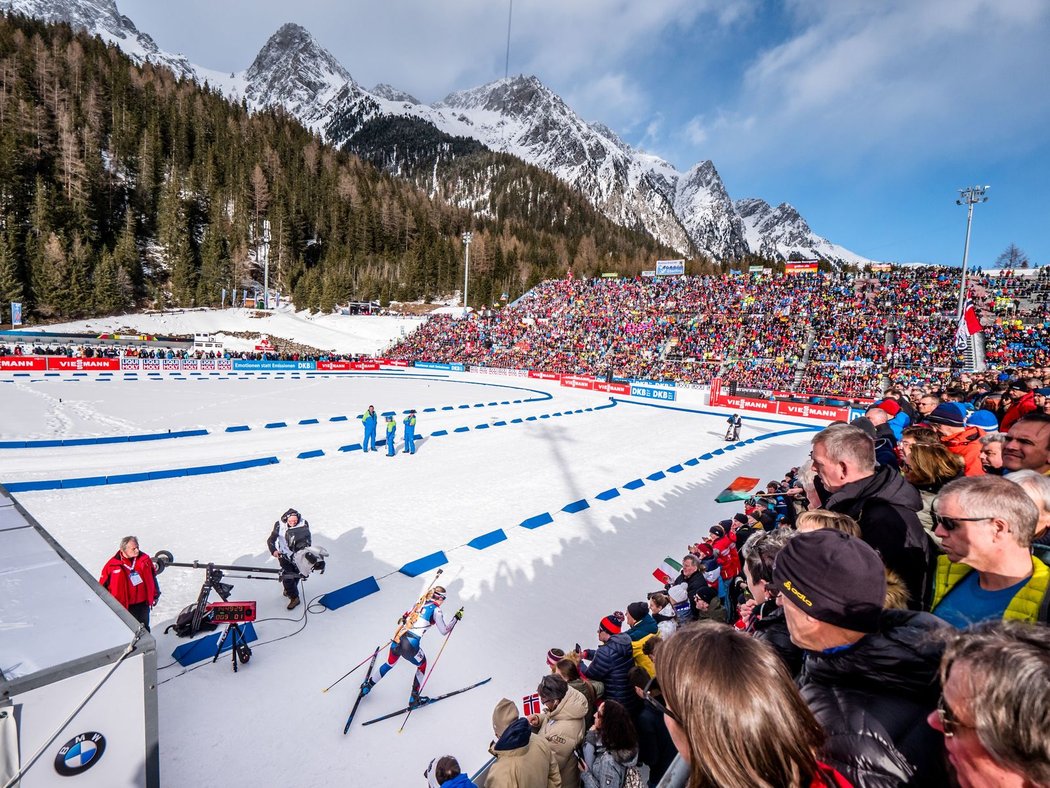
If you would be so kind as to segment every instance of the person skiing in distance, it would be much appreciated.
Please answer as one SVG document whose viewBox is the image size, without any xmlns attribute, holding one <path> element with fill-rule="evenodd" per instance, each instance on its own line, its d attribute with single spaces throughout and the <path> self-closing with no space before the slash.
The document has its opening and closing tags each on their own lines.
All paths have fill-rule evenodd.
<svg viewBox="0 0 1050 788">
<path fill-rule="evenodd" d="M 415 428 L 417 419 L 415 410 L 409 410 L 403 421 L 404 427 L 404 451 L 408 454 L 415 454 Z"/>
<path fill-rule="evenodd" d="M 282 570 L 281 580 L 284 587 L 284 596 L 288 597 L 287 609 L 292 610 L 300 604 L 298 588 L 300 573 L 294 559 L 297 550 L 310 546 L 311 542 L 308 522 L 302 519 L 299 511 L 289 508 L 274 525 L 267 542 L 268 551 L 278 559 Z"/>
<path fill-rule="evenodd" d="M 376 451 L 377 414 L 373 405 L 369 405 L 366 411 L 361 417 L 364 430 L 364 435 L 363 452 Z"/>
<path fill-rule="evenodd" d="M 104 566 L 99 581 L 130 614 L 150 632 L 150 610 L 156 603 L 161 593 L 155 577 L 155 566 L 149 555 L 140 551 L 137 536 L 127 536 L 121 540 L 118 551 Z"/>
<path fill-rule="evenodd" d="M 402 657 L 417 667 L 413 680 L 409 705 L 414 707 L 426 703 L 429 699 L 419 694 L 427 670 L 427 661 L 425 653 L 421 647 L 421 638 L 430 627 L 436 627 L 442 635 L 448 635 L 463 616 L 462 606 L 454 615 L 452 622 L 446 622 L 441 608 L 447 596 L 446 588 L 436 585 L 429 593 L 422 605 L 418 605 L 403 615 L 400 620 L 400 625 L 391 642 L 386 663 L 380 666 L 378 679 L 370 678 L 361 685 L 362 694 L 368 694 L 378 681 L 383 678 Z"/>
<path fill-rule="evenodd" d="M 394 456 L 396 452 L 396 433 L 397 425 L 392 414 L 386 417 L 386 438 L 387 456 Z"/>
<path fill-rule="evenodd" d="M 739 414 L 733 413 L 727 420 L 727 429 L 725 437 L 726 441 L 734 441 L 739 440 L 742 419 Z"/>
</svg>

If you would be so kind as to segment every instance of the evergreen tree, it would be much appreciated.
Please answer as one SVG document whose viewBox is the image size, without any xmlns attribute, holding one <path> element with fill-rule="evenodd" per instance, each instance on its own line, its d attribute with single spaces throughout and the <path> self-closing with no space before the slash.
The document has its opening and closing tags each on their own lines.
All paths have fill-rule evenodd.
<svg viewBox="0 0 1050 788">
<path fill-rule="evenodd" d="M 114 255 L 105 249 L 94 272 L 93 283 L 93 299 L 96 310 L 105 314 L 112 314 L 120 311 L 127 306 L 127 299 L 120 280 L 118 267 L 114 259 Z"/>
<path fill-rule="evenodd" d="M 24 295 L 23 284 L 20 277 L 10 241 L 9 233 L 2 233 L 0 237 L 0 309 L 7 309 L 12 301 L 22 303 Z"/>
</svg>

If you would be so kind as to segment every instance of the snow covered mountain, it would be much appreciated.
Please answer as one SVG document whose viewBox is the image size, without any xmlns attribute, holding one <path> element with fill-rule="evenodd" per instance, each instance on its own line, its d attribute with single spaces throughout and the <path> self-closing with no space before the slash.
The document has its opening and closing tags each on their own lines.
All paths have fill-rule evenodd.
<svg viewBox="0 0 1050 788">
<path fill-rule="evenodd" d="M 741 199 L 735 203 L 736 212 L 742 221 L 746 244 L 751 251 L 768 257 L 779 256 L 785 258 L 796 252 L 806 258 L 818 257 L 861 265 L 872 261 L 813 233 L 806 222 L 792 205 L 784 203 L 774 208 L 760 198 Z"/>
<path fill-rule="evenodd" d="M 180 78 L 197 78 L 196 70 L 184 56 L 166 53 L 160 49 L 149 35 L 138 30 L 132 21 L 119 13 L 115 0 L 0 0 L 0 11 L 17 14 L 51 23 L 65 22 L 75 29 L 82 29 L 121 49 L 127 55 L 140 64 L 147 62 L 168 67 Z"/>
<path fill-rule="evenodd" d="M 168 65 L 177 75 L 205 82 L 255 110 L 279 105 L 334 145 L 344 145 L 369 121 L 382 116 L 405 116 L 423 119 L 449 135 L 473 138 L 492 150 L 514 155 L 549 172 L 586 196 L 602 213 L 619 224 L 644 231 L 685 256 L 706 255 L 715 259 L 738 258 L 750 252 L 785 259 L 794 252 L 841 262 L 860 263 L 869 261 L 814 233 L 795 209 L 785 203 L 774 209 L 760 198 L 732 201 L 712 161 L 702 161 L 683 174 L 661 158 L 633 148 L 602 123 L 588 123 L 535 76 L 518 76 L 450 94 L 431 106 L 386 83 L 367 91 L 304 27 L 288 22 L 271 36 L 247 70 L 229 75 L 190 64 L 183 56 L 164 53 L 126 17 L 119 14 L 115 0 L 0 0 L 0 9 L 51 21 L 65 21 L 114 43 L 138 61 Z"/>
</svg>

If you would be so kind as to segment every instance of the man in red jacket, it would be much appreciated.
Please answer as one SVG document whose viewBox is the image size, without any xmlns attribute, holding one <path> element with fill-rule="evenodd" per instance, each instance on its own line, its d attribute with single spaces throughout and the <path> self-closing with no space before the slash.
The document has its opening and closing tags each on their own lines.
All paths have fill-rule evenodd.
<svg viewBox="0 0 1050 788">
<path fill-rule="evenodd" d="M 127 536 L 121 540 L 119 550 L 104 566 L 99 581 L 129 613 L 149 631 L 149 622 L 150 610 L 155 604 L 160 594 L 155 575 L 155 566 L 150 556 L 140 551 L 137 536 Z"/>
</svg>

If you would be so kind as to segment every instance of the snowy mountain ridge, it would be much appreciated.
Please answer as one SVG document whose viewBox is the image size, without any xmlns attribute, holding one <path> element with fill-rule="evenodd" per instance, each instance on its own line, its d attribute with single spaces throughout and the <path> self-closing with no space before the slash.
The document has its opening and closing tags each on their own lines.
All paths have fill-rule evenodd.
<svg viewBox="0 0 1050 788">
<path fill-rule="evenodd" d="M 474 138 L 493 151 L 508 153 L 549 172 L 585 195 L 598 210 L 620 225 L 644 231 L 685 256 L 705 255 L 715 259 L 737 259 L 749 253 L 785 259 L 792 254 L 860 264 L 870 261 L 814 233 L 794 208 L 784 203 L 774 209 L 762 199 L 750 198 L 732 201 L 712 161 L 701 161 L 684 174 L 657 156 L 633 148 L 601 122 L 588 123 L 535 76 L 517 76 L 452 93 L 430 106 L 386 83 L 368 91 L 360 86 L 342 64 L 302 26 L 286 22 L 269 38 L 247 70 L 229 75 L 190 64 L 184 56 L 165 53 L 127 17 L 118 12 L 115 0 L 0 0 L 0 9 L 51 21 L 65 21 L 117 45 L 139 63 L 148 61 L 170 67 L 178 76 L 192 78 L 218 89 L 236 101 L 244 100 L 252 111 L 279 105 L 333 145 L 344 146 L 367 121 L 384 116 L 418 117 L 450 135 Z"/>
</svg>

